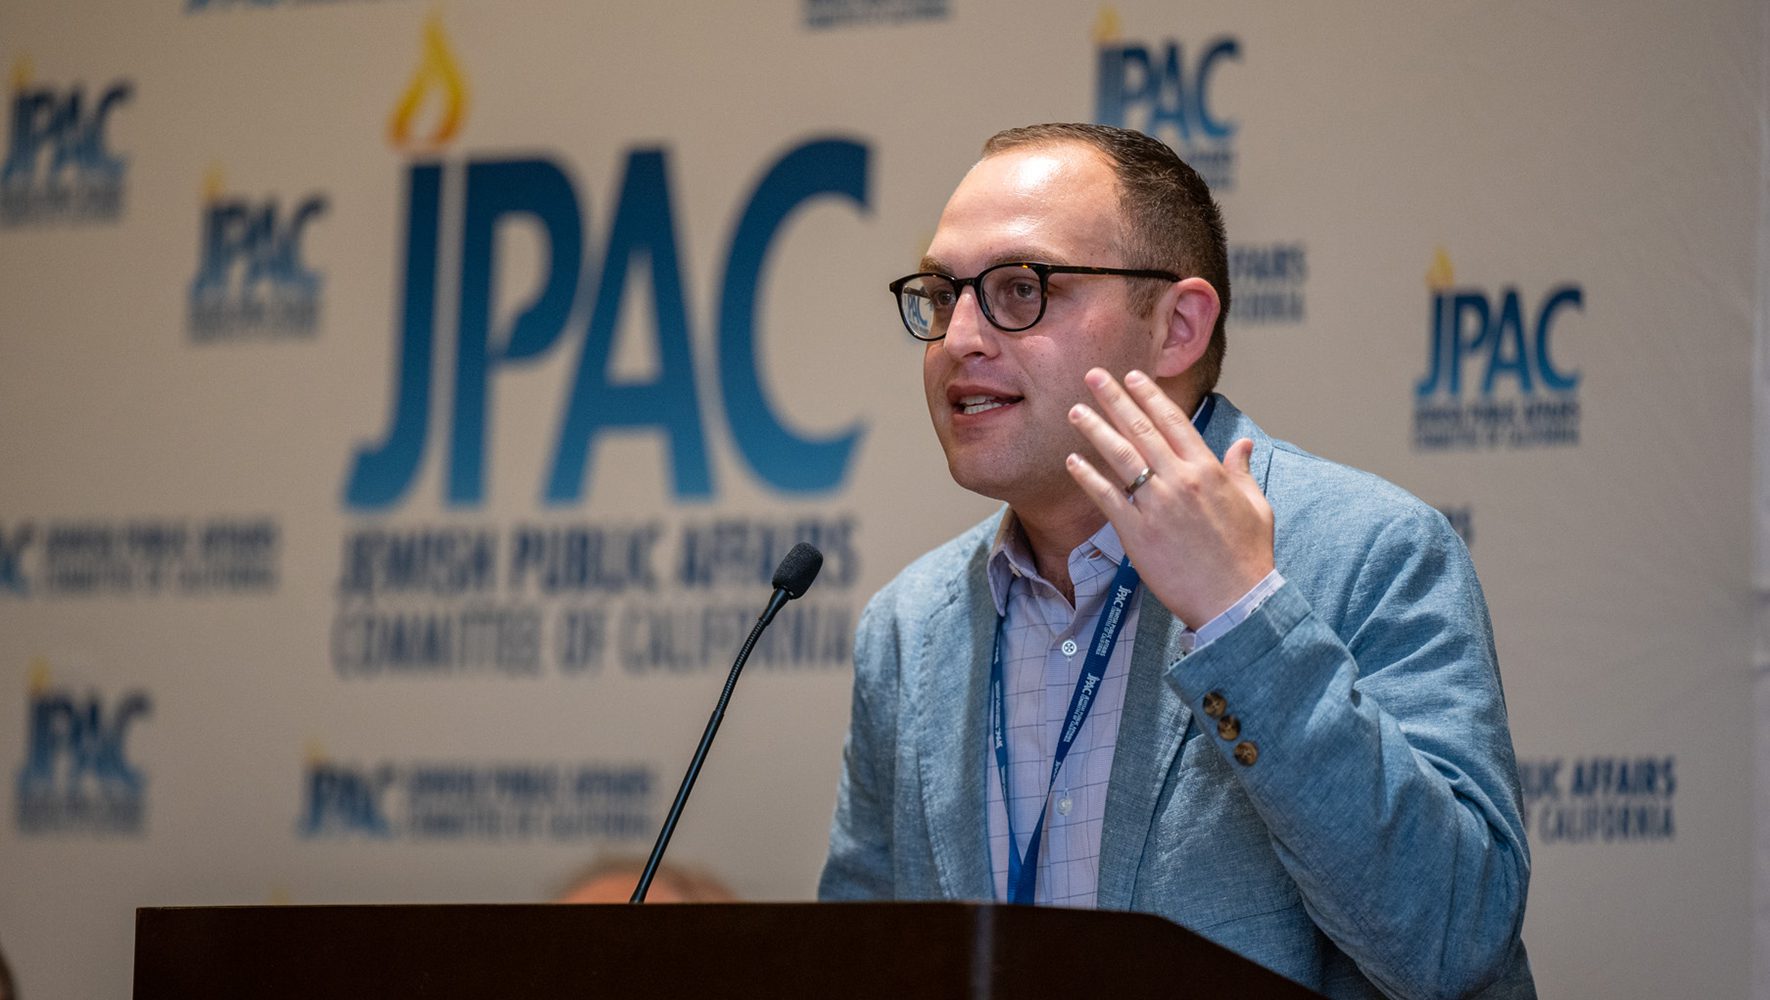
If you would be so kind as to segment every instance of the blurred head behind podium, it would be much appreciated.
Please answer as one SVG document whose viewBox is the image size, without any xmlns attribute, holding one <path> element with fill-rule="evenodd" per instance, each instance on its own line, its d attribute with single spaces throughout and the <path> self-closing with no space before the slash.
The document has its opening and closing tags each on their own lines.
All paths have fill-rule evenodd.
<svg viewBox="0 0 1770 1000">
<path fill-rule="evenodd" d="M 577 872 L 551 900 L 558 903 L 624 903 L 629 901 L 645 865 L 645 859 L 635 856 L 612 856 L 599 859 Z M 699 868 L 665 864 L 657 871 L 646 897 L 647 903 L 710 903 L 735 902 L 739 899 L 719 878 Z"/>
</svg>

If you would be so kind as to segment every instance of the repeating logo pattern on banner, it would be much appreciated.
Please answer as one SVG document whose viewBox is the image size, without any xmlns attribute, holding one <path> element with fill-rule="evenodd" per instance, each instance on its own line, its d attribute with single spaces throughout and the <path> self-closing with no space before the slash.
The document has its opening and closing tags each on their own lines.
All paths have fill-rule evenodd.
<svg viewBox="0 0 1770 1000">
<path fill-rule="evenodd" d="M 1567 367 L 1555 339 L 1570 315 L 1584 311 L 1584 291 L 1578 283 L 1561 283 L 1534 297 L 1512 284 L 1496 290 L 1456 284 L 1449 256 L 1440 248 L 1428 273 L 1431 321 L 1426 371 L 1414 388 L 1413 447 L 1425 451 L 1491 449 L 1578 445 L 1580 422 L 1580 372 Z"/>
<path fill-rule="evenodd" d="M 319 325 L 323 276 L 306 265 L 302 251 L 307 228 L 326 213 L 329 201 L 323 193 L 310 193 L 285 204 L 276 195 L 259 200 L 228 193 L 220 166 L 214 166 L 205 180 L 201 224 L 201 247 L 197 270 L 188 292 L 188 331 L 194 342 L 312 335 Z"/>
<path fill-rule="evenodd" d="M 1562 844 L 1593 845 L 1648 841 L 1672 841 L 1675 837 L 1674 801 L 1677 788 L 1674 755 L 1597 755 L 1577 758 L 1555 757 L 1519 760 L 1519 768 L 1523 791 L 1527 832 L 1533 846 Z"/>
<path fill-rule="evenodd" d="M 152 716 L 151 695 L 139 688 L 113 690 L 56 683 L 49 662 L 39 659 L 31 664 L 24 727 L 24 761 L 16 776 L 15 821 L 20 834 L 75 834 L 140 835 L 146 831 L 147 776 L 128 754 L 130 736 L 136 727 Z"/>
<path fill-rule="evenodd" d="M 650 768 L 637 765 L 540 761 L 488 763 L 379 761 L 371 763 L 343 763 L 311 751 L 304 769 L 298 835 L 304 839 L 363 838 L 420 841 L 531 841 L 636 840 L 649 837 L 655 826 L 653 811 L 657 778 Z"/>
<path fill-rule="evenodd" d="M 182 597 L 271 594 L 279 587 L 282 529 L 272 518 L 218 516 L 207 518 L 52 519 L 0 522 L 0 601 L 10 597 L 72 598 L 174 595 Z"/>
<path fill-rule="evenodd" d="M 1096 122 L 1134 129 L 1170 144 L 1218 195 L 1234 189 L 1237 169 L 1236 136 L 1239 125 L 1211 101 L 1215 76 L 1228 64 L 1242 60 L 1241 41 L 1227 34 L 1195 42 L 1170 37 L 1153 42 L 1121 38 L 1120 18 L 1111 7 L 1103 9 L 1093 29 L 1096 48 Z"/>
<path fill-rule="evenodd" d="M 29 58 L 20 57 L 14 65 L 5 158 L 0 167 L 0 227 L 42 226 L 66 223 L 115 222 L 124 214 L 128 159 L 109 145 L 110 121 L 134 97 L 134 82 L 121 78 L 99 88 L 36 81 Z"/>
<path fill-rule="evenodd" d="M 1231 295 L 1230 321 L 1236 326 L 1301 324 L 1307 319 L 1306 298 L 1308 272 L 1306 245 L 1300 241 L 1284 241 L 1272 243 L 1250 244 L 1232 243 L 1229 248 L 1229 264 Z"/>
<path fill-rule="evenodd" d="M 1238 162 L 1236 141 L 1240 123 L 1221 112 L 1212 97 L 1217 76 L 1228 64 L 1242 61 L 1242 42 L 1230 34 L 1198 39 L 1129 40 L 1123 37 L 1120 17 L 1112 7 L 1103 8 L 1094 25 L 1096 73 L 1095 119 L 1098 123 L 1134 129 L 1165 142 L 1199 173 L 1219 199 L 1236 189 Z M 1298 325 L 1307 321 L 1307 246 L 1301 239 L 1231 242 L 1228 261 L 1232 301 L 1229 320 L 1237 327 Z"/>
</svg>

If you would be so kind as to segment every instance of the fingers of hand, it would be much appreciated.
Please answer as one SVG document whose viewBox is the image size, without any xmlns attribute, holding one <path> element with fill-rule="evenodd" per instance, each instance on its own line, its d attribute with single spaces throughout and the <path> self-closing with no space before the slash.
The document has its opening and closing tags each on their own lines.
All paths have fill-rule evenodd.
<svg viewBox="0 0 1770 1000">
<path fill-rule="evenodd" d="M 1122 487 L 1101 474 L 1093 465 L 1079 455 L 1072 453 L 1067 457 L 1066 466 L 1072 478 L 1103 514 L 1115 520 L 1134 507 Z"/>
<path fill-rule="evenodd" d="M 1126 390 L 1148 416 L 1166 445 L 1178 456 L 1184 459 L 1196 457 L 1209 450 L 1188 414 L 1178 406 L 1156 382 L 1141 371 L 1133 370 L 1127 374 L 1125 381 Z"/>
<path fill-rule="evenodd" d="M 1253 443 L 1251 439 L 1244 438 L 1238 440 L 1231 445 L 1225 456 L 1225 467 L 1238 476 L 1251 476 L 1251 469 L 1250 465 Z"/>
<path fill-rule="evenodd" d="M 1262 512 L 1263 519 L 1269 519 L 1270 506 L 1251 471 L 1251 457 L 1254 447 L 1253 440 L 1244 438 L 1233 443 L 1225 456 L 1225 467 L 1229 472 L 1231 480 L 1257 511 Z"/>
<path fill-rule="evenodd" d="M 1084 404 L 1076 404 L 1070 411 L 1070 419 L 1096 451 L 1121 478 L 1121 484 L 1129 484 L 1147 467 L 1153 467 L 1155 463 L 1122 435 L 1097 412 Z"/>
<path fill-rule="evenodd" d="M 1154 411 L 1146 410 L 1146 403 L 1142 402 L 1103 369 L 1096 368 L 1089 371 L 1084 380 L 1095 397 L 1102 412 L 1115 428 L 1138 452 L 1145 460 L 1138 463 L 1138 471 L 1146 465 L 1159 473 L 1171 470 L 1173 451 L 1152 417 Z M 1156 395 L 1162 395 L 1161 390 L 1149 383 Z M 1127 384 L 1134 379 L 1128 375 Z M 1142 373 L 1131 373 L 1140 378 Z"/>
</svg>

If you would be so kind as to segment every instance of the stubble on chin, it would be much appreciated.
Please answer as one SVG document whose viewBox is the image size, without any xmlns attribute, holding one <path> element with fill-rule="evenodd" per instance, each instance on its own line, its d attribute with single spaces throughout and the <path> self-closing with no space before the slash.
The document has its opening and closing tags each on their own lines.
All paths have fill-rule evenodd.
<svg viewBox="0 0 1770 1000">
<path fill-rule="evenodd" d="M 969 492 L 1004 503 L 1019 509 L 1037 509 L 1066 500 L 1071 492 L 1079 492 L 1060 458 L 1047 469 L 1038 468 L 1036 457 L 1023 453 L 955 455 L 950 449 L 946 454 L 949 474 L 955 483 Z"/>
</svg>

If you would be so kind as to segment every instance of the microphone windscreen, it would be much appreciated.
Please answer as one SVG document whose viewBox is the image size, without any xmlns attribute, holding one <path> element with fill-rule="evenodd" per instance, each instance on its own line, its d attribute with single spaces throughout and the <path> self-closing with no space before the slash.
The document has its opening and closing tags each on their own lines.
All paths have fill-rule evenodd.
<svg viewBox="0 0 1770 1000">
<path fill-rule="evenodd" d="M 789 597 L 795 599 L 803 595 L 813 582 L 821 568 L 823 560 L 822 554 L 816 547 L 801 541 L 791 549 L 778 566 L 773 576 L 772 584 L 775 589 L 786 591 Z"/>
</svg>

